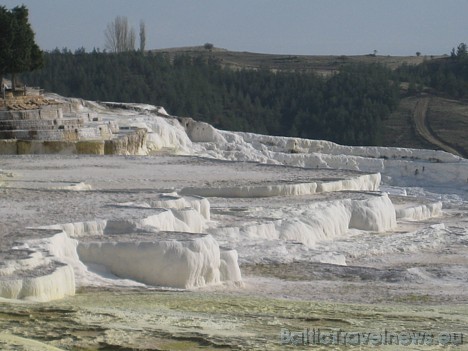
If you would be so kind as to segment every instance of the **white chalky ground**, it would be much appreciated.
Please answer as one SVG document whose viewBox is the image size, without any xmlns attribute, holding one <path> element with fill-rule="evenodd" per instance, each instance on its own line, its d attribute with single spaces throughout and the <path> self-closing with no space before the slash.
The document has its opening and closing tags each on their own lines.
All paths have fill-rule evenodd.
<svg viewBox="0 0 468 351">
<path fill-rule="evenodd" d="M 467 248 L 468 228 L 467 161 L 439 151 L 382 148 L 346 147 L 327 142 L 219 131 L 207 124 L 162 116 L 166 111 L 148 106 L 131 105 L 132 109 L 112 110 L 87 101 L 80 107 L 123 126 L 146 127 L 150 133 L 141 156 L 30 155 L 26 156 L 2 156 L 0 167 L 1 263 L 0 288 L 3 331 L 0 337 L 4 349 L 15 349 L 13 344 L 33 343 L 23 349 L 70 348 L 84 349 L 104 345 L 151 349 L 190 349 L 201 345 L 248 349 L 281 348 L 278 337 L 281 327 L 293 329 L 313 327 L 357 329 L 377 328 L 428 328 L 432 330 L 461 328 L 466 318 L 463 305 L 467 300 L 468 269 Z M 440 318 L 439 323 L 427 324 L 428 318 Z M 354 303 L 366 304 L 357 310 Z"/>
</svg>

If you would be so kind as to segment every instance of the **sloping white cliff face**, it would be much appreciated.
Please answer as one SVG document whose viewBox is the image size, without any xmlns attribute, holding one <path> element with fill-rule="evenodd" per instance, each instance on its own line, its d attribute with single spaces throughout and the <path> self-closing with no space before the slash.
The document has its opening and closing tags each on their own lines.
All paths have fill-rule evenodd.
<svg viewBox="0 0 468 351">
<path fill-rule="evenodd" d="M 352 205 L 351 212 L 351 217 L 349 227 L 362 230 L 381 232 L 396 228 L 396 215 L 394 207 L 387 194 L 382 194 L 384 195 L 372 197 L 364 201 L 357 201 Z"/>
<path fill-rule="evenodd" d="M 44 302 L 63 298 L 75 294 L 75 284 L 73 271 L 71 267 L 67 265 L 52 267 L 34 267 L 39 271 L 50 268 L 51 271 L 42 275 L 37 277 L 31 276 L 27 276 L 11 277 L 6 280 L 2 280 L 0 286 L 0 297 L 11 299 L 19 299 L 40 302 Z"/>
<path fill-rule="evenodd" d="M 398 207 L 396 210 L 396 215 L 398 219 L 405 220 L 410 220 L 414 221 L 423 220 L 434 217 L 440 216 L 442 213 L 442 202 L 438 201 L 437 202 L 425 204 L 421 204 L 405 206 Z"/>
<path fill-rule="evenodd" d="M 59 233 L 41 240 L 32 240 L 24 245 L 12 248 L 10 252 L 10 257 L 3 261 L 0 270 L 0 297 L 11 299 L 21 299 L 42 302 L 58 299 L 75 294 L 75 276 L 72 266 L 61 260 L 57 257 L 67 257 L 77 251 L 75 241 L 68 241 L 65 233 Z"/>
<path fill-rule="evenodd" d="M 166 118 L 155 116 L 152 118 L 147 118 L 140 122 L 131 122 L 132 126 L 138 126 L 146 128 L 149 132 L 147 139 L 147 148 L 150 152 L 165 151 L 186 154 L 190 153 L 192 148 L 192 142 L 178 120 L 174 118 Z"/>
</svg>

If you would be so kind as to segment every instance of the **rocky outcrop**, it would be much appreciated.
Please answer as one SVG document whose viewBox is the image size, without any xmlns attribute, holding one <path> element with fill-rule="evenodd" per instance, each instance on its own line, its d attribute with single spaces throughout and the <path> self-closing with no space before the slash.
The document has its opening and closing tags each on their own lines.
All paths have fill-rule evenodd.
<svg viewBox="0 0 468 351">
<path fill-rule="evenodd" d="M 107 155 L 139 155 L 146 154 L 146 145 L 147 131 L 144 129 L 137 129 L 122 136 L 122 137 L 105 141 L 105 146 L 104 153 Z"/>
<path fill-rule="evenodd" d="M 132 129 L 120 133 L 118 124 L 112 121 L 103 122 L 102 118 L 92 113 L 82 112 L 83 106 L 73 101 L 69 102 L 63 101 L 59 102 L 51 99 L 46 99 L 41 96 L 20 96 L 18 97 L 11 97 L 1 103 L 0 110 L 0 154 L 6 155 L 41 154 L 62 154 L 133 155 L 146 153 L 146 130 Z"/>
</svg>

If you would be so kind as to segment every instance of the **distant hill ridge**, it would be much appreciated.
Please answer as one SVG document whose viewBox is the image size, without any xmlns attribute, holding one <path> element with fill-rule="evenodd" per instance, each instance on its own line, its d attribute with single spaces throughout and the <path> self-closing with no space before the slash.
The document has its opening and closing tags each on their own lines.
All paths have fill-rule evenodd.
<svg viewBox="0 0 468 351">
<path fill-rule="evenodd" d="M 427 60 L 444 58 L 447 55 L 393 56 L 389 56 L 372 54 L 354 55 L 309 55 L 260 53 L 243 51 L 232 51 L 227 49 L 214 47 L 208 49 L 203 46 L 193 46 L 191 47 L 179 47 L 150 50 L 150 52 L 167 54 L 171 56 L 181 55 L 196 56 L 209 56 L 220 60 L 223 65 L 235 68 L 267 69 L 285 71 L 312 72 L 326 75 L 337 71 L 343 64 L 354 63 L 380 63 L 394 69 L 404 64 L 413 65 L 417 65 Z"/>
</svg>

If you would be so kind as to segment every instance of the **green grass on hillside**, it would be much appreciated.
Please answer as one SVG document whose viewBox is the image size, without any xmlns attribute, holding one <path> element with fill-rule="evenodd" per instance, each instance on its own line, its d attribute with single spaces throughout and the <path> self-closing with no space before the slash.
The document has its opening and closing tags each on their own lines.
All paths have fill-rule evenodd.
<svg viewBox="0 0 468 351">
<path fill-rule="evenodd" d="M 431 130 L 441 139 L 445 141 L 450 145 L 466 156 L 468 153 L 468 102 L 454 100 L 437 97 L 433 97 L 429 105 L 428 118 L 428 122 Z"/>
</svg>

